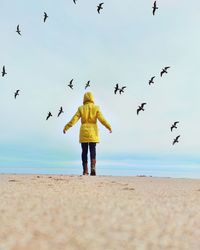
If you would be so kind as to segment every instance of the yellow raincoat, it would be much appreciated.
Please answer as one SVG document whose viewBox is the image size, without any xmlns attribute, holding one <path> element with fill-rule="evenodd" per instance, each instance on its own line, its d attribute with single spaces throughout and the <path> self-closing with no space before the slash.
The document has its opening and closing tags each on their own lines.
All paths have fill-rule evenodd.
<svg viewBox="0 0 200 250">
<path fill-rule="evenodd" d="M 63 131 L 65 132 L 71 127 L 81 118 L 81 124 L 79 137 L 79 141 L 80 143 L 89 142 L 99 142 L 99 133 L 97 123 L 97 118 L 108 130 L 112 130 L 110 125 L 106 120 L 102 114 L 99 107 L 94 104 L 94 98 L 92 92 L 88 92 L 84 94 L 83 105 L 79 107 L 76 113 L 72 118 L 69 123 L 66 124 Z"/>
</svg>

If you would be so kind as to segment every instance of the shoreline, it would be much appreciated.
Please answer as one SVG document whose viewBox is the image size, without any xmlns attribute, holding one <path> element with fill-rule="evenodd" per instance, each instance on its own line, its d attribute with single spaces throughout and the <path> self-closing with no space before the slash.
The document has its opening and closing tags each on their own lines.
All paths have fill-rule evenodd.
<svg viewBox="0 0 200 250">
<path fill-rule="evenodd" d="M 96 177 L 90 177 L 92 178 L 101 177 L 105 177 L 128 178 L 133 178 L 137 177 L 142 178 L 152 178 L 171 179 L 177 179 L 200 180 L 200 177 L 183 177 L 165 176 L 160 176 L 146 175 L 140 174 L 142 175 L 103 175 L 97 174 Z M 11 175 L 18 176 L 64 176 L 68 177 L 75 176 L 81 176 L 86 177 L 81 174 L 81 172 L 80 170 L 80 174 L 68 174 L 50 173 L 15 173 L 0 173 L 0 176 L 13 176 Z M 89 177 L 90 175 L 86 176 Z"/>
</svg>

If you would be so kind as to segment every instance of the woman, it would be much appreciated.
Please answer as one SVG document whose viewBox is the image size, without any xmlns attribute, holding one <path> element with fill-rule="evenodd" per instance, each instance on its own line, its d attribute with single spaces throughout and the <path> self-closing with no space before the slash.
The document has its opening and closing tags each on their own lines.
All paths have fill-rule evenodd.
<svg viewBox="0 0 200 250">
<path fill-rule="evenodd" d="M 81 118 L 81 124 L 79 138 L 79 142 L 81 143 L 82 151 L 82 159 L 83 171 L 83 175 L 88 175 L 88 146 L 90 151 L 91 166 L 91 170 L 90 175 L 94 176 L 95 174 L 96 176 L 96 145 L 99 141 L 99 135 L 98 131 L 97 120 L 99 120 L 112 134 L 112 129 L 110 125 L 103 116 L 101 112 L 99 106 L 94 105 L 94 98 L 92 92 L 88 92 L 84 94 L 83 103 L 83 105 L 79 107 L 76 113 L 72 118 L 69 123 L 66 124 L 63 130 L 63 133 L 67 133 L 65 132 L 71 127 Z"/>
</svg>

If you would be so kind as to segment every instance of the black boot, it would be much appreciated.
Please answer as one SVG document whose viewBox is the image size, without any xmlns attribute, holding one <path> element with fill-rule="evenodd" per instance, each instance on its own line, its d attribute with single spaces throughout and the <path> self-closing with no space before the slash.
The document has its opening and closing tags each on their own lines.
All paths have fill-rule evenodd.
<svg viewBox="0 0 200 250">
<path fill-rule="evenodd" d="M 91 171 L 90 175 L 92 176 L 96 176 L 96 159 L 92 159 L 91 162 Z"/>
<path fill-rule="evenodd" d="M 87 163 L 83 163 L 83 175 L 88 175 L 88 163 L 86 162 Z"/>
</svg>

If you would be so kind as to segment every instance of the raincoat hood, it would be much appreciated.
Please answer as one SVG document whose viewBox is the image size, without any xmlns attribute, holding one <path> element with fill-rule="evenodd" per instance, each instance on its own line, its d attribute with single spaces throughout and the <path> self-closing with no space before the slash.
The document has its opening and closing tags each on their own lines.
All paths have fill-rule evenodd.
<svg viewBox="0 0 200 250">
<path fill-rule="evenodd" d="M 94 97 L 92 93 L 91 92 L 87 92 L 84 94 L 83 103 L 84 104 L 89 103 L 93 103 L 94 105 Z"/>
</svg>

